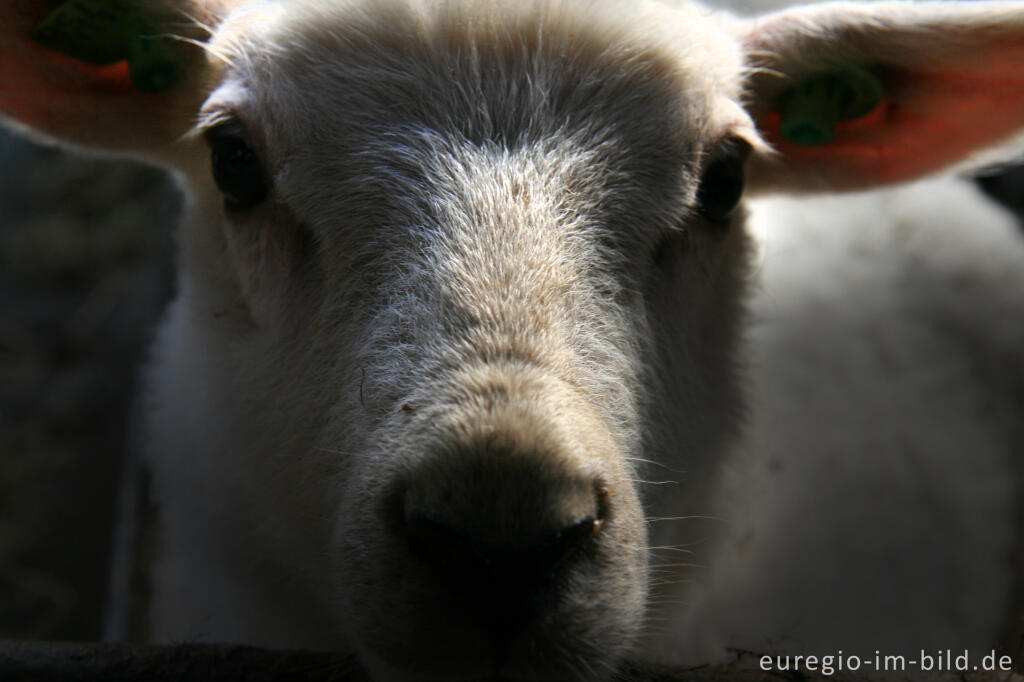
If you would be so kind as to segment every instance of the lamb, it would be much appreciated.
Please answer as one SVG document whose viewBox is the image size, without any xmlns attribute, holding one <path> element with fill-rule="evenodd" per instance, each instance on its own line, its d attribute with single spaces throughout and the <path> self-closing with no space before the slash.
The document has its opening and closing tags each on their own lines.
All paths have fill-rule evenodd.
<svg viewBox="0 0 1024 682">
<path fill-rule="evenodd" d="M 812 199 L 744 201 L 742 193 L 854 190 L 912 180 L 1008 139 L 1024 127 L 1024 7 L 1017 3 L 821 5 L 744 21 L 693 5 L 619 1 L 379 0 L 370 2 L 147 1 L 136 9 L 147 25 L 182 38 L 165 44 L 174 73 L 154 85 L 118 64 L 96 66 L 48 50 L 27 38 L 46 12 L 44 1 L 0 9 L 0 109 L 11 122 L 72 144 L 141 156 L 176 171 L 190 194 L 190 208 L 180 230 L 178 291 L 159 332 L 147 378 L 146 458 L 159 520 L 145 632 L 126 633 L 154 641 L 207 640 L 352 651 L 373 679 L 610 679 L 626 658 L 701 661 L 740 641 L 775 647 L 849 647 L 985 646 L 997 637 L 1013 582 L 1013 441 L 1000 418 L 972 488 L 940 509 L 977 513 L 943 520 L 972 553 L 906 565 L 907 576 L 872 573 L 849 598 L 856 608 L 875 588 L 927 584 L 939 612 L 909 610 L 887 631 L 878 610 L 813 611 L 822 588 L 793 593 L 804 567 L 828 565 L 795 558 L 809 537 L 788 538 L 787 498 L 803 489 L 773 474 L 781 443 L 786 466 L 842 462 L 848 448 L 900 449 L 903 433 L 830 442 L 826 428 L 775 434 L 770 410 L 828 407 L 815 397 L 780 404 L 757 394 L 745 420 L 742 373 L 745 292 L 756 269 L 774 263 L 770 248 L 757 260 L 748 224 L 767 235 L 766 217 L 799 225 Z M 1020 282 L 1020 257 L 1008 219 L 942 181 L 944 199 L 981 217 L 1005 282 Z M 663 550 L 697 551 L 701 586 L 679 581 Z M 939 490 L 959 482 L 963 467 L 953 447 L 938 455 Z M 1011 361 L 1021 328 L 1008 321 L 991 343 Z M 817 144 L 799 144 L 779 132 L 791 122 L 811 126 Z M 851 114 L 848 102 L 876 83 L 880 101 Z M 981 556 L 997 580 L 982 588 L 970 562 Z M 897 545 L 883 538 L 862 548 L 872 560 Z M 862 210 L 863 232 L 894 227 Z M 859 524 L 822 512 L 841 533 Z M 951 411 L 981 400 L 974 394 L 949 401 Z M 760 343 L 779 340 L 755 318 Z M 753 365 L 762 379 L 778 364 Z"/>
</svg>

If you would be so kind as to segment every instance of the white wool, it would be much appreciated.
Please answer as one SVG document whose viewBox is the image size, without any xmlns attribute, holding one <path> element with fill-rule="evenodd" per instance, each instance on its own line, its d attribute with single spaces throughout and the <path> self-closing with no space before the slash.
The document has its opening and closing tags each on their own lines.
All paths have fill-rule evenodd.
<svg viewBox="0 0 1024 682">
<path fill-rule="evenodd" d="M 695 661 L 730 647 L 798 654 L 854 654 L 873 659 L 875 653 L 916 656 L 921 649 L 988 652 L 1001 634 L 1015 587 L 1019 534 L 1016 517 L 1021 426 L 1024 322 L 1017 313 L 1024 302 L 1024 243 L 1018 222 L 963 179 L 939 178 L 889 190 L 819 199 L 766 199 L 753 202 L 750 226 L 760 245 L 758 283 L 752 304 L 751 367 L 752 409 L 741 455 L 726 476 L 717 510 L 729 535 L 700 575 L 703 584 L 694 597 L 694 608 L 684 616 Z"/>
</svg>

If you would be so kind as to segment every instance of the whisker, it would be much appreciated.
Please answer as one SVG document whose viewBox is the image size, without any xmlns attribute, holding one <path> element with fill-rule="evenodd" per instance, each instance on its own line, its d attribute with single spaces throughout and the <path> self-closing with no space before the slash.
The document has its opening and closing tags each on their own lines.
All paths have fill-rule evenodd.
<svg viewBox="0 0 1024 682">
<path fill-rule="evenodd" d="M 679 568 L 683 567 L 690 568 L 707 568 L 707 566 L 705 565 L 692 562 L 675 562 L 673 563 L 665 563 L 653 564 L 649 567 L 653 570 L 658 569 Z"/>
<path fill-rule="evenodd" d="M 682 579 L 678 580 L 661 579 L 657 579 L 649 582 L 650 587 L 658 588 L 661 587 L 669 587 L 677 585 L 689 584 L 693 584 L 694 581 Z"/>
<path fill-rule="evenodd" d="M 645 522 L 650 523 L 668 521 L 696 520 L 724 521 L 719 517 L 708 515 L 684 515 L 686 516 L 662 517 L 646 517 Z"/>
<path fill-rule="evenodd" d="M 658 466 L 672 473 L 682 475 L 686 475 L 686 471 L 675 469 L 659 461 L 636 457 L 626 457 L 627 461 L 636 462 Z"/>
</svg>

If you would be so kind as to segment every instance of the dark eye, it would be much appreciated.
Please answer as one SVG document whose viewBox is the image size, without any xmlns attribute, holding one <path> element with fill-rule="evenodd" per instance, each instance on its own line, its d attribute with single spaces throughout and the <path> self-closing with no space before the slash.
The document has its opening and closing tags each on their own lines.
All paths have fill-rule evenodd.
<svg viewBox="0 0 1024 682">
<path fill-rule="evenodd" d="M 749 145 L 742 141 L 733 139 L 720 144 L 711 157 L 705 168 L 698 191 L 698 207 L 701 214 L 708 219 L 715 222 L 723 222 L 729 217 L 740 201 L 744 186 L 744 162 L 749 151 Z"/>
<path fill-rule="evenodd" d="M 262 201 L 268 194 L 268 185 L 262 164 L 242 126 L 236 122 L 228 122 L 211 129 L 205 134 L 211 149 L 211 163 L 214 180 L 227 201 L 232 205 L 239 208 L 250 208 Z"/>
</svg>

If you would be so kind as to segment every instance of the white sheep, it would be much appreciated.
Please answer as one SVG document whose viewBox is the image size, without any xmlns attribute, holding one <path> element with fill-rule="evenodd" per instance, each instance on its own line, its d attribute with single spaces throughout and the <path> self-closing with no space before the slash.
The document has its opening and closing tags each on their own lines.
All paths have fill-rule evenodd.
<svg viewBox="0 0 1024 682">
<path fill-rule="evenodd" d="M 972 185 L 955 178 L 940 177 L 889 190 L 812 199 L 777 198 L 754 200 L 750 228 L 763 247 L 751 309 L 749 396 L 751 407 L 742 450 L 720 483 L 718 512 L 728 527 L 713 559 L 690 576 L 703 582 L 680 617 L 690 635 L 692 661 L 727 646 L 795 654 L 848 652 L 873 659 L 875 650 L 914 658 L 922 649 L 987 652 L 998 642 L 1013 654 L 1019 572 L 1019 458 L 1021 451 L 1024 323 L 1018 313 L 1024 288 L 1024 236 L 1014 218 L 985 200 Z M 831 216 L 828 230 L 820 229 L 823 216 Z"/>
<path fill-rule="evenodd" d="M 826 4 L 746 21 L 692 5 L 608 0 L 564 1 L 425 0 L 139 3 L 124 43 L 133 81 L 121 63 L 101 67 L 44 49 L 28 37 L 48 4 L 40 0 L 0 9 L 0 111 L 17 124 L 78 145 L 144 156 L 178 172 L 191 197 L 180 235 L 178 293 L 159 332 L 147 378 L 146 457 L 158 516 L 145 631 L 123 633 L 155 641 L 206 640 L 353 651 L 374 679 L 608 679 L 626 658 L 703 661 L 734 645 L 804 653 L 992 646 L 1012 618 L 1017 538 L 1014 447 L 1019 450 L 1021 247 L 1009 218 L 947 179 L 913 189 L 936 218 L 902 217 L 906 199 L 762 199 L 741 203 L 743 183 L 751 192 L 865 189 L 929 174 L 1024 129 L 1024 4 Z M 745 290 L 757 273 L 749 356 L 742 345 Z M 85 38 L 54 31 L 48 44 L 68 51 Z M 146 76 L 155 54 L 171 71 Z M 183 35 L 176 44 L 144 36 Z"/>
</svg>

